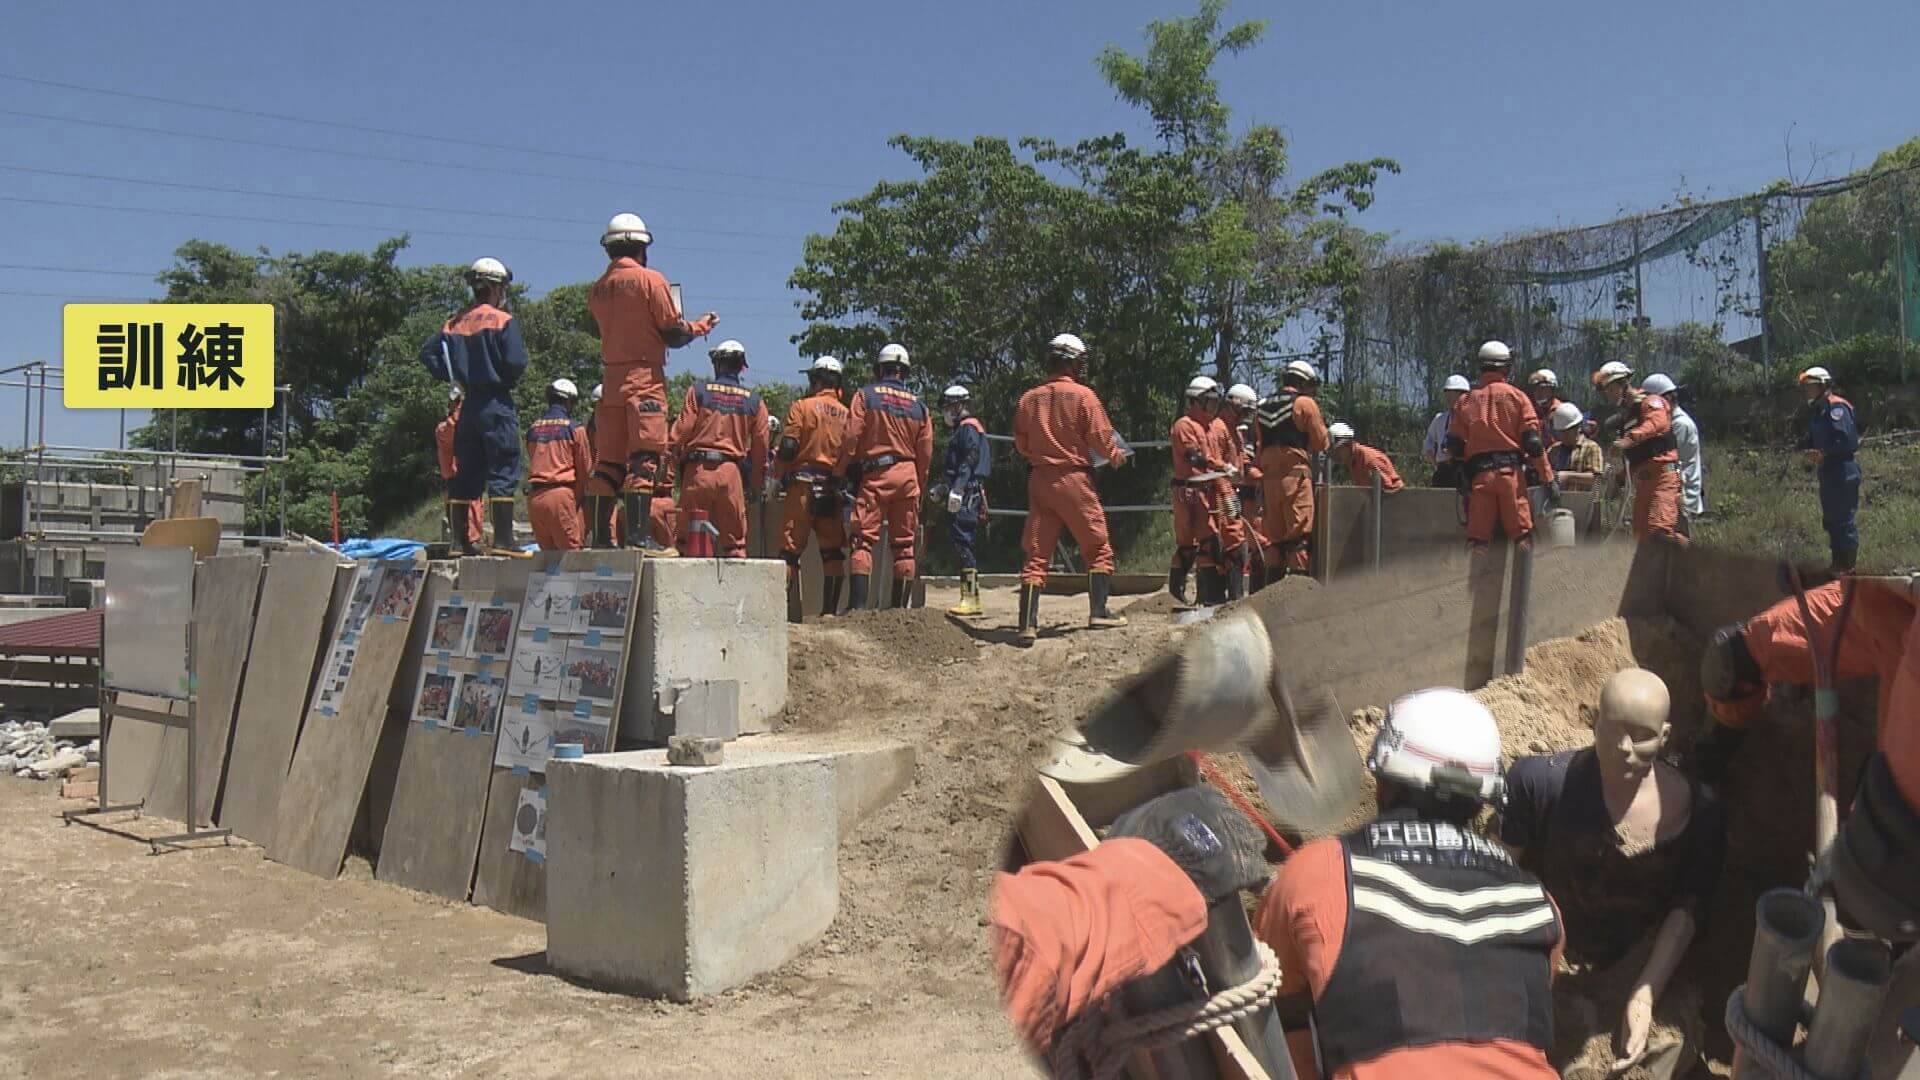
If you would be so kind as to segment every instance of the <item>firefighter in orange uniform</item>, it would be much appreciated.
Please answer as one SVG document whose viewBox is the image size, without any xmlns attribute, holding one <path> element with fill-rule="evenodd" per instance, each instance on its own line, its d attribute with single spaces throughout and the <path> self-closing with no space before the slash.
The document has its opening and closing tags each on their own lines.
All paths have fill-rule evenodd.
<svg viewBox="0 0 1920 1080">
<path fill-rule="evenodd" d="M 1228 573 L 1237 578 L 1236 564 L 1229 555 L 1224 527 L 1231 486 L 1225 454 L 1228 449 L 1218 427 L 1222 398 L 1217 382 L 1204 374 L 1191 380 L 1185 390 L 1186 410 L 1174 423 L 1168 434 L 1173 465 L 1172 492 L 1175 546 L 1168 578 L 1169 593 L 1183 602 L 1189 572 L 1196 574 L 1196 602 L 1204 606 L 1224 603 L 1228 598 Z"/>
<path fill-rule="evenodd" d="M 1550 463 L 1546 459 L 1541 425 L 1533 399 L 1506 379 L 1512 361 L 1510 349 L 1499 341 L 1488 341 L 1477 351 L 1481 372 L 1479 385 L 1455 405 L 1446 446 L 1452 458 L 1463 462 L 1459 481 L 1468 497 L 1467 534 L 1471 551 L 1477 554 L 1487 552 L 1497 525 L 1517 545 L 1530 546 L 1533 521 L 1527 490 L 1528 465 L 1547 488 L 1549 505 L 1558 505 L 1559 492 Z"/>
<path fill-rule="evenodd" d="M 528 507 L 535 538 L 542 551 L 577 551 L 584 546 L 585 523 L 580 513 L 580 500 L 592 463 L 591 446 L 584 426 L 572 419 L 579 395 L 576 385 L 569 379 L 556 379 L 547 390 L 548 411 L 530 425 L 526 440 L 529 488 Z"/>
<path fill-rule="evenodd" d="M 457 458 L 454 452 L 454 438 L 462 408 L 464 393 L 456 384 L 449 390 L 449 412 L 434 430 L 439 474 L 447 493 L 443 523 L 443 535 L 448 543 L 464 554 L 480 554 L 480 542 L 483 526 L 479 502 L 451 499 L 452 481 L 458 470 Z M 465 520 L 465 527 L 456 535 L 455 520 Z"/>
<path fill-rule="evenodd" d="M 744 345 L 729 339 L 709 351 L 714 378 L 688 388 L 683 408 L 672 427 L 669 440 L 680 466 L 680 530 L 683 549 L 694 511 L 705 511 L 715 534 L 715 554 L 721 558 L 745 558 L 747 554 L 746 500 L 750 492 L 756 499 L 768 455 L 768 412 L 759 395 L 742 384 L 741 373 L 748 365 Z"/>
<path fill-rule="evenodd" d="M 1037 640 L 1039 605 L 1051 560 L 1063 529 L 1072 533 L 1089 570 L 1089 626 L 1097 628 L 1126 626 L 1126 619 L 1109 611 L 1109 600 L 1115 561 L 1104 512 L 1092 480 L 1096 462 L 1124 466 L 1133 454 L 1116 435 L 1102 403 L 1092 389 L 1079 381 L 1088 351 L 1082 339 L 1066 332 L 1053 338 L 1048 347 L 1049 379 L 1026 392 L 1015 407 L 1014 434 L 1016 450 L 1029 461 L 1029 509 L 1022 540 L 1025 555 L 1019 598 L 1018 638 L 1027 645 Z"/>
<path fill-rule="evenodd" d="M 1313 395 L 1320 379 L 1313 365 L 1303 360 L 1294 360 L 1283 368 L 1281 391 L 1259 403 L 1256 428 L 1257 459 L 1263 475 L 1265 537 L 1263 551 L 1267 583 L 1308 570 L 1314 522 L 1313 455 L 1327 451 L 1329 445 L 1326 424 Z"/>
<path fill-rule="evenodd" d="M 1226 394 L 1221 425 L 1228 450 L 1224 458 L 1237 473 L 1233 481 L 1239 516 L 1233 522 L 1240 535 L 1240 561 L 1246 575 L 1242 594 L 1258 590 L 1264 583 L 1265 574 L 1262 547 L 1262 508 L 1261 473 L 1252 456 L 1252 426 L 1256 417 L 1258 395 L 1250 385 L 1242 383 L 1232 385 Z"/>
<path fill-rule="evenodd" d="M 1357 442 L 1356 434 L 1350 425 L 1337 422 L 1329 427 L 1330 452 L 1335 461 L 1348 469 L 1353 485 L 1370 488 L 1375 474 L 1381 478 L 1383 493 L 1393 493 L 1404 489 L 1404 482 L 1397 472 L 1389 456 L 1381 451 Z"/>
<path fill-rule="evenodd" d="M 844 498 L 839 470 L 842 447 L 847 433 L 848 410 L 840 398 L 844 365 L 834 356 L 820 356 L 807 368 L 808 394 L 792 404 L 774 453 L 774 467 L 783 496 L 781 555 L 788 565 L 788 621 L 801 622 L 800 562 L 810 538 L 817 537 L 823 574 L 822 615 L 836 615 L 846 571 L 846 530 L 842 509 Z"/>
<path fill-rule="evenodd" d="M 611 263 L 589 290 L 588 306 L 600 332 L 606 385 L 612 392 L 595 408 L 595 466 L 586 498 L 595 547 L 612 547 L 612 503 L 623 497 L 627 522 L 653 519 L 651 500 L 670 489 L 661 474 L 669 443 L 665 372 L 666 352 L 710 333 L 719 320 L 711 311 L 691 323 L 683 319 L 665 277 L 647 265 L 647 252 L 653 236 L 638 215 L 622 214 L 614 216 L 600 241 Z M 648 532 L 628 529 L 627 544 L 650 554 L 667 554 Z"/>
<path fill-rule="evenodd" d="M 1613 422 L 1621 431 L 1610 447 L 1624 456 L 1634 484 L 1633 528 L 1636 540 L 1657 534 L 1684 546 L 1688 540 L 1679 532 L 1682 485 L 1679 470 L 1678 445 L 1672 432 L 1672 406 L 1663 395 L 1646 393 L 1632 386 L 1632 370 L 1625 364 L 1616 360 L 1603 365 L 1593 380 L 1617 411 Z"/>
<path fill-rule="evenodd" d="M 848 595 L 850 610 L 862 610 L 867 604 L 873 566 L 873 552 L 885 528 L 894 565 L 890 607 L 906 607 L 916 570 L 915 549 L 921 496 L 931 466 L 933 430 L 928 409 L 903 383 L 911 364 L 906 348 L 890 343 L 881 350 L 875 369 L 879 380 L 861 389 L 852 400 L 839 465 L 855 488 L 854 522 Z"/>
</svg>

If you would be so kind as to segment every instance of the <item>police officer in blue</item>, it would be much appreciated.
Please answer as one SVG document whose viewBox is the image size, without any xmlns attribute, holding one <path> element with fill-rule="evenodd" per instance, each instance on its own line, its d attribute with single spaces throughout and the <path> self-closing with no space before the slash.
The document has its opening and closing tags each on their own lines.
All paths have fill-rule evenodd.
<svg viewBox="0 0 1920 1080">
<path fill-rule="evenodd" d="M 989 448 L 982 422 L 969 413 L 970 393 L 966 386 L 955 384 L 943 391 L 941 409 L 943 418 L 951 430 L 946 451 L 942 482 L 930 490 L 927 498 L 932 504 L 944 501 L 950 516 L 950 538 L 960 565 L 961 597 L 959 604 L 948 610 L 951 615 L 971 618 L 983 615 L 974 547 L 978 529 L 986 523 L 987 511 L 984 483 L 990 468 Z"/>
<path fill-rule="evenodd" d="M 451 319 L 422 348 L 419 358 L 435 378 L 464 386 L 467 396 L 454 433 L 453 449 L 458 470 L 449 482 L 448 503 L 473 503 L 484 496 L 489 504 L 494 549 L 514 552 L 514 491 L 518 481 L 521 440 L 511 391 L 528 366 L 528 356 L 517 321 L 503 307 L 513 275 L 498 259 L 482 258 L 475 261 L 465 275 L 474 301 Z M 471 539 L 462 546 L 465 554 L 481 554 Z"/>
<path fill-rule="evenodd" d="M 1838 573 L 1855 569 L 1859 542 L 1856 518 L 1862 476 L 1855 457 L 1861 440 L 1853 406 L 1831 390 L 1832 377 L 1824 367 L 1809 367 L 1798 379 L 1808 404 L 1809 435 L 1800 447 L 1815 464 L 1823 526 L 1829 536 L 1833 570 Z"/>
</svg>

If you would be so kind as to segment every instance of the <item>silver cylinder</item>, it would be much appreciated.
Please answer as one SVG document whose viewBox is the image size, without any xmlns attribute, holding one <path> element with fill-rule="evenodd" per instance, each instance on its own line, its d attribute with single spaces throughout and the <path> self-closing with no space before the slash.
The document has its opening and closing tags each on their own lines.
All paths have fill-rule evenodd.
<svg viewBox="0 0 1920 1080">
<path fill-rule="evenodd" d="M 1830 948 L 1804 1051 L 1804 1061 L 1809 1071 L 1822 1080 L 1852 1080 L 1860 1071 L 1871 1030 L 1891 974 L 1891 952 L 1886 944 L 1868 939 L 1842 939 Z"/>
<path fill-rule="evenodd" d="M 1814 953 L 1826 916 L 1818 901 L 1795 888 L 1777 888 L 1764 893 L 1757 902 L 1755 935 L 1743 1002 L 1748 1017 L 1776 1046 L 1791 1048 Z"/>
</svg>

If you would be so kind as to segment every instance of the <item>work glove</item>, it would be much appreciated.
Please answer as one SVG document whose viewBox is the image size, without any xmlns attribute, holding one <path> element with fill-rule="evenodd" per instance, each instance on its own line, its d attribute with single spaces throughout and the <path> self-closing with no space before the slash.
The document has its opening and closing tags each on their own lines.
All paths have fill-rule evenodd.
<svg viewBox="0 0 1920 1080">
<path fill-rule="evenodd" d="M 946 504 L 947 511 L 951 514 L 957 514 L 961 511 L 964 499 L 961 492 L 957 490 L 952 490 L 947 493 Z"/>
<path fill-rule="evenodd" d="M 1563 492 L 1560 484 L 1557 479 L 1549 482 L 1545 485 L 1545 494 L 1546 502 L 1549 507 L 1556 508 L 1560 506 Z"/>
<path fill-rule="evenodd" d="M 1109 830 L 1108 838 L 1137 837 L 1153 843 L 1186 873 L 1210 904 L 1243 890 L 1263 887 L 1272 871 L 1264 856 L 1265 841 L 1260 831 L 1211 785 L 1199 785 L 1164 794 L 1121 815 Z"/>
<path fill-rule="evenodd" d="M 718 314 L 710 311 L 689 324 L 695 337 L 707 337 L 717 325 L 719 320 Z"/>
</svg>

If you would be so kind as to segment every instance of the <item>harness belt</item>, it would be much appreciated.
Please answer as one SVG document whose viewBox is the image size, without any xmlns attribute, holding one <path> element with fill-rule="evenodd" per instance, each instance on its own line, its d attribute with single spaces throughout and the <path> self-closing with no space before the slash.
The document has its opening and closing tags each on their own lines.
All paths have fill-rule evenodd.
<svg viewBox="0 0 1920 1080">
<path fill-rule="evenodd" d="M 811 483 L 830 482 L 835 479 L 832 472 L 818 467 L 809 466 L 796 469 L 784 474 L 780 479 L 780 484 L 783 489 L 798 481 L 805 481 Z"/>
<path fill-rule="evenodd" d="M 723 464 L 740 465 L 744 459 L 732 456 L 716 450 L 697 449 L 688 452 L 683 456 L 682 461 L 716 465 Z"/>
<path fill-rule="evenodd" d="M 1664 463 L 1656 463 L 1653 468 L 1647 469 L 1644 471 L 1657 473 L 1660 472 L 1678 472 L 1680 468 L 1678 464 L 1673 462 L 1666 462 Z M 1633 466 L 1634 472 L 1641 472 L 1644 462 Z"/>
<path fill-rule="evenodd" d="M 1499 451 L 1475 455 L 1466 461 L 1466 470 L 1470 477 L 1486 471 L 1505 468 L 1521 468 L 1526 464 L 1524 455 L 1517 451 Z"/>
<path fill-rule="evenodd" d="M 866 460 L 862 466 L 866 469 L 875 469 L 886 468 L 910 459 L 901 455 L 883 454 Z"/>
<path fill-rule="evenodd" d="M 530 489 L 534 494 L 556 489 L 573 489 L 576 485 L 572 483 L 562 482 L 542 482 L 530 484 Z"/>
<path fill-rule="evenodd" d="M 1670 432 L 1627 448 L 1623 454 L 1629 466 L 1636 467 L 1651 458 L 1666 451 L 1677 450 L 1677 442 Z"/>
</svg>

